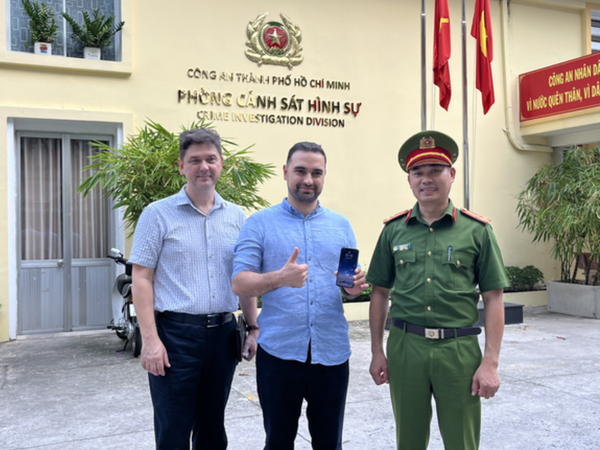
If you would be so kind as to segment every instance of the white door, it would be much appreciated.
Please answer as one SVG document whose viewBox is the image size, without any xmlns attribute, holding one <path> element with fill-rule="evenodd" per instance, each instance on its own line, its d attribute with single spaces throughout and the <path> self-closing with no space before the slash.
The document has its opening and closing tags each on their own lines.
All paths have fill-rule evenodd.
<svg viewBox="0 0 600 450">
<path fill-rule="evenodd" d="M 85 197 L 77 192 L 78 185 L 88 174 L 82 169 L 90 163 L 89 157 L 96 151 L 91 144 L 92 140 L 103 140 L 87 136 L 22 134 L 18 137 L 19 157 L 19 217 L 18 334 L 41 333 L 105 327 L 111 319 L 110 294 L 114 272 L 110 260 L 106 258 L 110 247 L 111 232 L 110 228 L 112 211 L 108 199 L 104 199 L 99 188 Z"/>
</svg>

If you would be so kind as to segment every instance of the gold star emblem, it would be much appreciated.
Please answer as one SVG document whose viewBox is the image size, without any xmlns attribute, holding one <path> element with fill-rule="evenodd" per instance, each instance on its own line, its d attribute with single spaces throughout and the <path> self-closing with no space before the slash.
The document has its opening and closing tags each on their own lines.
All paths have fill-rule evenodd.
<svg viewBox="0 0 600 450">
<path fill-rule="evenodd" d="M 422 149 L 432 149 L 436 147 L 435 141 L 433 137 L 424 137 L 420 140 L 420 144 L 419 148 Z"/>
<path fill-rule="evenodd" d="M 482 54 L 487 58 L 487 40 L 488 36 L 485 24 L 485 14 L 486 13 L 482 12 L 480 22 L 480 45 Z"/>
<path fill-rule="evenodd" d="M 444 23 L 449 24 L 449 18 L 441 18 L 440 21 L 440 25 L 439 29 L 440 33 L 442 29 L 442 26 Z"/>
</svg>

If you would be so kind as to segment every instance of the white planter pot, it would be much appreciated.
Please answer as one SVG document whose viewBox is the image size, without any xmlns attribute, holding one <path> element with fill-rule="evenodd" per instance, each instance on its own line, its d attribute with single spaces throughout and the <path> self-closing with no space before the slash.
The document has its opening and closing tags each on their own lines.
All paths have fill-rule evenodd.
<svg viewBox="0 0 600 450">
<path fill-rule="evenodd" d="M 35 42 L 34 45 L 34 54 L 45 55 L 51 55 L 52 53 L 52 44 L 48 43 L 40 42 Z"/>
<path fill-rule="evenodd" d="M 554 281 L 549 281 L 547 285 L 548 311 L 570 315 L 600 319 L 600 286 L 595 286 L 565 283 Z"/>
<path fill-rule="evenodd" d="M 84 58 L 87 59 L 96 60 L 100 60 L 101 58 L 101 49 L 99 48 L 89 47 L 85 47 L 84 50 Z"/>
</svg>

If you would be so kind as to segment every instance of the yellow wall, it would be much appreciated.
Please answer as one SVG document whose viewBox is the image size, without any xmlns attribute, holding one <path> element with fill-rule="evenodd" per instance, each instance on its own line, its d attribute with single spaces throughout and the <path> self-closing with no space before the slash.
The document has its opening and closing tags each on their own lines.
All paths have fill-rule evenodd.
<svg viewBox="0 0 600 450">
<path fill-rule="evenodd" d="M 328 171 L 322 204 L 347 216 L 353 224 L 361 251 L 361 262 L 366 268 L 384 218 L 415 204 L 404 174 L 397 164 L 397 150 L 405 138 L 420 130 L 420 2 L 339 0 L 221 1 L 216 3 L 148 0 L 141 2 L 123 1 L 123 63 L 98 62 L 6 52 L 6 30 L 0 30 L 0 136 L 6 136 L 7 117 L 60 118 L 66 120 L 123 121 L 126 135 L 135 131 L 149 118 L 175 131 L 194 120 L 199 110 L 235 113 L 266 113 L 343 119 L 345 128 L 216 121 L 216 128 L 223 137 L 232 138 L 241 146 L 253 145 L 255 159 L 277 165 L 277 176 L 263 186 L 261 193 L 273 204 L 287 195 L 280 171 L 288 148 L 300 139 L 320 142 L 328 154 Z M 490 0 L 494 38 L 494 71 L 496 103 L 487 115 L 482 114 L 480 93 L 474 89 L 474 39 L 468 36 L 468 103 L 472 209 L 492 219 L 507 265 L 535 264 L 551 279 L 555 276 L 548 245 L 531 246 L 531 237 L 518 232 L 514 198 L 540 164 L 551 161 L 551 153 L 516 150 L 504 131 L 511 128 L 520 137 L 514 115 L 517 74 L 583 55 L 585 47 L 581 34 L 585 4 L 579 1 L 510 1 L 510 15 L 504 20 L 502 1 Z M 267 20 L 281 22 L 281 12 L 302 30 L 302 64 L 293 68 L 269 65 L 258 66 L 245 57 L 247 24 L 268 10 Z M 438 93 L 431 80 L 433 0 L 428 0 L 427 61 L 429 125 L 462 141 L 462 117 L 460 0 L 450 0 L 453 57 L 450 61 L 453 95 L 449 113 L 432 103 Z M 240 93 L 277 97 L 278 109 L 282 98 L 304 98 L 302 112 L 255 110 L 238 106 L 203 106 L 178 101 L 178 90 L 201 90 L 233 94 L 234 101 Z M 292 77 L 291 86 L 188 78 L 188 69 L 196 69 L 268 77 Z M 16 255 L 0 253 L 0 341 L 8 339 L 8 286 L 16 274 L 9 272 L 10 262 Z M 361 103 L 359 115 L 307 113 L 307 101 L 316 98 L 335 101 Z M 16 197 L 8 184 L 7 164 L 0 165 L 0 211 L 5 212 Z M 293 85 L 299 79 L 350 82 L 350 90 L 320 89 Z M 463 206 L 463 159 L 457 163 L 458 176 L 451 196 L 457 206 Z M 0 214 L 0 243 L 12 240 L 7 214 Z M 469 31 L 474 2 L 466 1 Z M 5 8 L 0 9 L 0 29 L 5 23 Z"/>
</svg>

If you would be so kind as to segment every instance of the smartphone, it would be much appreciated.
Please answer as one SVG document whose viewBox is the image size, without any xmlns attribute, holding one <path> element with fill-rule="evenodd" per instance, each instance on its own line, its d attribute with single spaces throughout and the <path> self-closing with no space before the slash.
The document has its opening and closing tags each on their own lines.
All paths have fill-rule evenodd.
<svg viewBox="0 0 600 450">
<path fill-rule="evenodd" d="M 359 252 L 357 249 L 349 248 L 341 248 L 336 284 L 337 286 L 350 288 L 354 286 L 353 276 L 358 265 L 358 256 Z"/>
</svg>

